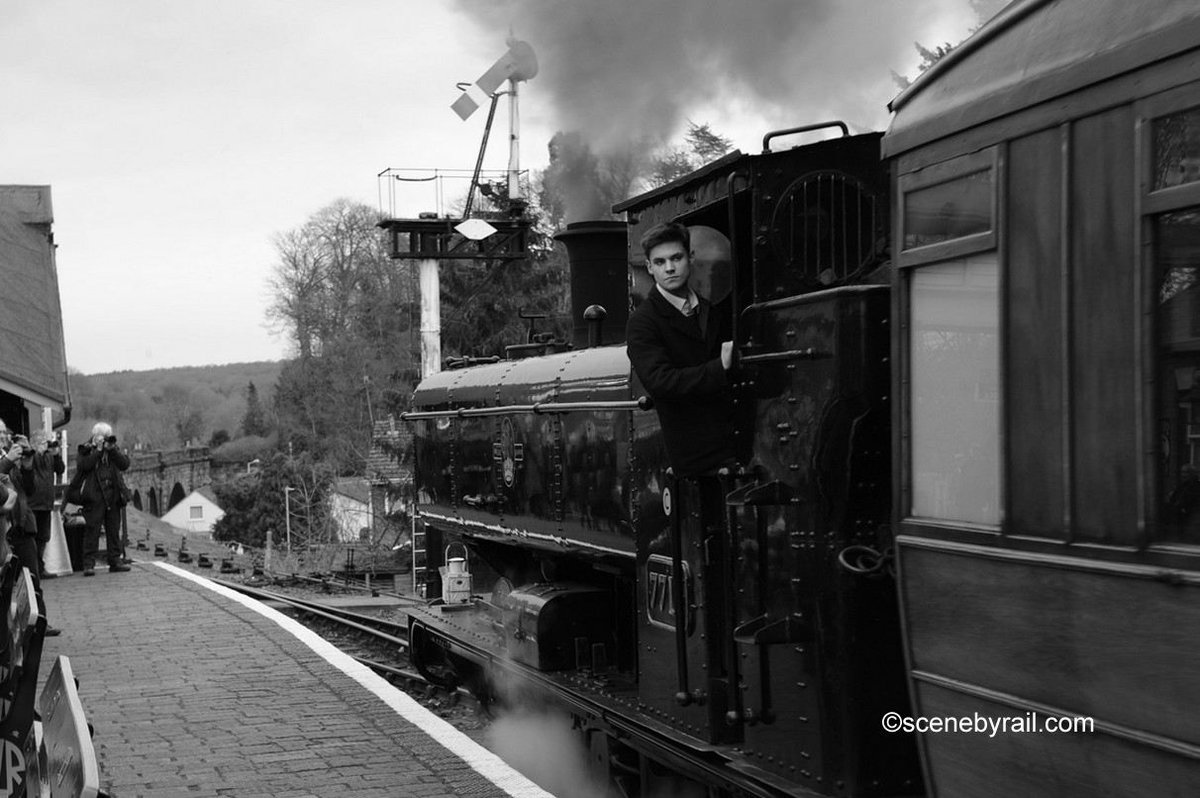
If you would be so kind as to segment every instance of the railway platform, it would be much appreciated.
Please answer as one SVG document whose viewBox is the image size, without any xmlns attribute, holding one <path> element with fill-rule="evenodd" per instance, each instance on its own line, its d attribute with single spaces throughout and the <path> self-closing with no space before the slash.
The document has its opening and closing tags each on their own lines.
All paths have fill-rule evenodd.
<svg viewBox="0 0 1200 798">
<path fill-rule="evenodd" d="M 441 796 L 505 796 L 544 798 L 551 795 L 392 685 L 283 614 L 178 567 L 155 561 L 134 563 L 131 573 L 109 573 L 103 566 L 90 578 L 75 574 L 43 582 L 48 618 L 63 634 L 46 639 L 42 661 L 49 663 L 62 653 L 71 660 L 88 721 L 92 724 L 101 784 L 114 798 L 174 798 L 200 796 L 254 798 Z"/>
</svg>

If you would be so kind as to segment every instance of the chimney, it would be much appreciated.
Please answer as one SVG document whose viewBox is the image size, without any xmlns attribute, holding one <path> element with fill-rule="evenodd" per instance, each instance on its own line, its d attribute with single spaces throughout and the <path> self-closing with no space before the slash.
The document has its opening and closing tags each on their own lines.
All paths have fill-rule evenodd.
<svg viewBox="0 0 1200 798">
<path fill-rule="evenodd" d="M 589 345 L 589 325 L 584 314 L 592 304 L 602 306 L 605 312 L 599 344 L 603 345 L 622 343 L 624 339 L 629 307 L 628 285 L 627 224 L 619 221 L 585 221 L 568 224 L 565 230 L 553 237 L 566 245 L 570 269 L 572 329 L 572 343 L 577 350 Z"/>
</svg>

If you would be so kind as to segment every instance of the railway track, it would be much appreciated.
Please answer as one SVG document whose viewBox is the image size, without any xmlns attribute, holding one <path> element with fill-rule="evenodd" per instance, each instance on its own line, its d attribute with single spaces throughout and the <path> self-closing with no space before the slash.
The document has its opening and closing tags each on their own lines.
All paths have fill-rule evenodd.
<svg viewBox="0 0 1200 798">
<path fill-rule="evenodd" d="M 408 656 L 407 619 L 387 617 L 394 610 L 382 609 L 378 615 L 329 606 L 316 596 L 303 597 L 220 578 L 207 577 L 215 583 L 285 611 L 362 664 L 367 666 L 478 742 L 487 745 L 486 733 L 489 722 L 487 711 L 465 687 L 450 690 L 429 681 L 412 668 Z M 394 596 L 403 602 L 424 603 L 410 597 Z M 320 584 L 321 579 L 301 580 Z"/>
</svg>

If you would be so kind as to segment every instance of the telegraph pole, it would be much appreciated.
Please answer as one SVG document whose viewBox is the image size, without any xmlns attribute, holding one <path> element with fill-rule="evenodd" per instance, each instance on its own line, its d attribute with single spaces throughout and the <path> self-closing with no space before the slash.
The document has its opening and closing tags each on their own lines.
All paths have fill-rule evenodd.
<svg viewBox="0 0 1200 798">
<path fill-rule="evenodd" d="M 285 486 L 284 490 L 285 494 L 285 519 L 286 541 L 287 551 L 290 557 L 291 551 L 291 535 L 290 512 L 290 494 L 294 489 L 289 486 Z"/>
<path fill-rule="evenodd" d="M 522 197 L 519 176 L 519 124 L 518 81 L 517 77 L 509 77 L 510 139 L 509 166 L 508 179 L 508 195 L 510 199 L 518 199 Z"/>
</svg>

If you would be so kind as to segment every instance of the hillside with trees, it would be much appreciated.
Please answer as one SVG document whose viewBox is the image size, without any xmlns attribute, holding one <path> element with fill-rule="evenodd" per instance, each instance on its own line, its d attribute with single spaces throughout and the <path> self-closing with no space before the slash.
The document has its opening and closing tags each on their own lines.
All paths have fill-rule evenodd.
<svg viewBox="0 0 1200 798">
<path fill-rule="evenodd" d="M 189 445 L 218 446 L 250 434 L 265 437 L 274 425 L 271 410 L 274 388 L 284 364 L 276 361 L 105 373 L 90 375 L 75 373 L 70 374 L 72 419 L 66 428 L 71 446 L 86 440 L 94 423 L 104 420 L 112 425 L 123 446 L 133 450 L 172 450 Z M 257 408 L 253 428 L 249 433 L 243 429 L 247 414 L 247 399 L 252 386 Z"/>
</svg>

